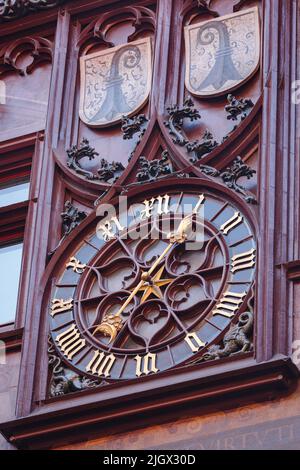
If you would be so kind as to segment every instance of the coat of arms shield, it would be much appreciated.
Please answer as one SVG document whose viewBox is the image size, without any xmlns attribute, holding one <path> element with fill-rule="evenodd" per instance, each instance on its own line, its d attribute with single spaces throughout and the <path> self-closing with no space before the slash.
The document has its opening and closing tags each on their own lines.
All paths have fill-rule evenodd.
<svg viewBox="0 0 300 470">
<path fill-rule="evenodd" d="M 80 101 L 80 109 L 79 114 L 82 121 L 91 127 L 107 127 L 121 121 L 123 115 L 130 116 L 134 114 L 143 107 L 149 96 L 152 78 L 152 65 L 151 38 L 145 38 L 140 40 L 81 57 L 80 62 L 81 78 Z"/>
<path fill-rule="evenodd" d="M 238 88 L 253 76 L 259 68 L 260 58 L 260 24 L 258 7 L 240 11 L 240 12 L 185 27 L 186 57 L 186 87 L 191 94 L 204 98 L 213 97 L 225 94 Z"/>
</svg>

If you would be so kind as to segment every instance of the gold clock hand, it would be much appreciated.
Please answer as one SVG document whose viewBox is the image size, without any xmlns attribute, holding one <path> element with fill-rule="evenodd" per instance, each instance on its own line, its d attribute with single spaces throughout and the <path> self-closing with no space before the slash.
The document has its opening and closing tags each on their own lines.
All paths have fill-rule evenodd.
<svg viewBox="0 0 300 470">
<path fill-rule="evenodd" d="M 168 238 L 170 242 L 163 252 L 159 257 L 153 264 L 149 271 L 142 274 L 142 279 L 116 314 L 108 322 L 108 318 L 105 318 L 103 322 L 96 328 L 93 334 L 94 335 L 98 332 L 102 333 L 106 336 L 110 336 L 109 344 L 115 338 L 117 334 L 120 330 L 122 326 L 122 322 L 118 321 L 117 323 L 117 327 L 115 327 L 112 320 L 117 320 L 121 315 L 132 300 L 144 285 L 155 270 L 171 249 L 176 243 L 181 244 L 187 240 L 189 231 L 192 227 L 192 218 L 194 214 L 193 213 L 183 219 L 180 224 L 176 232 L 169 234 Z"/>
<path fill-rule="evenodd" d="M 184 218 L 181 222 L 177 230 L 174 234 L 169 234 L 168 238 L 169 238 L 170 242 L 158 259 L 154 262 L 152 266 L 148 272 L 142 274 L 142 279 L 140 282 L 120 309 L 116 314 L 116 316 L 120 316 L 124 311 L 131 301 L 139 291 L 143 287 L 145 283 L 149 278 L 174 245 L 176 243 L 183 244 L 186 240 L 188 235 L 188 231 L 191 227 L 191 220 L 194 214 L 190 214 L 190 215 Z"/>
</svg>

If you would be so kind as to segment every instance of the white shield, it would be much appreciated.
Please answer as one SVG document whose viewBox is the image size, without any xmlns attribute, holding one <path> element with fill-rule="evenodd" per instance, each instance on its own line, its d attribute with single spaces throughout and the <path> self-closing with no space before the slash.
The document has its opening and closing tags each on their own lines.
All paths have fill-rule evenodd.
<svg viewBox="0 0 300 470">
<path fill-rule="evenodd" d="M 191 94 L 204 98 L 222 95 L 234 90 L 241 86 L 255 74 L 259 67 L 260 59 L 260 24 L 258 7 L 250 9 L 197 24 L 185 27 L 186 57 L 186 87 Z"/>
<path fill-rule="evenodd" d="M 80 119 L 90 127 L 106 127 L 121 121 L 123 115 L 129 116 L 133 115 L 144 106 L 149 96 L 152 78 L 151 39 L 147 38 L 84 56 L 80 59 L 81 79 L 80 102 Z"/>
</svg>

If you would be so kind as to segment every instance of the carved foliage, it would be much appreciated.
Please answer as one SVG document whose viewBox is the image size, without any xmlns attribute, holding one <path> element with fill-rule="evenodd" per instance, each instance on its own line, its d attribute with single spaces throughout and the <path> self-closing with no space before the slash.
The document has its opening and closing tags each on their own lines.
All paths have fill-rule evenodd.
<svg viewBox="0 0 300 470">
<path fill-rule="evenodd" d="M 240 120 L 244 120 L 247 116 L 248 115 L 250 110 L 253 108 L 254 104 L 251 99 L 245 99 L 243 98 L 239 99 L 235 98 L 232 94 L 227 95 L 228 105 L 225 106 L 225 110 L 228 115 L 227 118 L 229 120 L 238 121 L 238 117 Z"/>
<path fill-rule="evenodd" d="M 246 189 L 238 183 L 238 180 L 243 177 L 250 179 L 256 174 L 256 171 L 252 169 L 246 164 L 245 164 L 240 156 L 239 156 L 233 161 L 232 165 L 222 172 L 210 166 L 206 165 L 200 165 L 201 171 L 205 174 L 212 177 L 220 177 L 223 181 L 225 185 L 229 188 L 242 195 L 246 202 L 253 204 L 257 203 L 256 199 L 251 195 L 249 195 Z"/>
<path fill-rule="evenodd" d="M 84 169 L 81 164 L 81 159 L 87 158 L 90 160 L 94 160 L 99 154 L 90 145 L 88 140 L 84 138 L 79 146 L 73 145 L 67 152 L 68 157 L 67 161 L 67 165 L 70 169 L 74 170 L 79 174 L 85 177 L 89 180 L 96 180 L 104 182 L 108 182 L 111 180 L 115 181 L 120 175 L 123 172 L 124 168 L 122 164 L 118 162 L 114 162 L 110 163 L 103 159 L 100 160 L 100 167 L 97 171 L 97 174 L 95 174 L 91 171 Z"/>
<path fill-rule="evenodd" d="M 187 150 L 189 153 L 193 152 L 195 156 L 190 159 L 191 163 L 195 163 L 199 160 L 205 155 L 211 152 L 219 145 L 217 141 L 215 141 L 213 136 L 211 132 L 208 130 L 206 130 L 201 140 L 197 140 L 193 142 L 189 142 L 186 146 Z"/>
<path fill-rule="evenodd" d="M 84 138 L 78 147 L 77 145 L 73 145 L 67 152 L 68 158 L 67 162 L 67 166 L 71 169 L 75 170 L 79 174 L 86 177 L 88 179 L 94 179 L 94 175 L 93 173 L 82 168 L 80 161 L 84 158 L 88 158 L 89 160 L 93 160 L 96 156 L 100 156 L 99 155 L 94 148 L 90 147 L 88 140 Z"/>
<path fill-rule="evenodd" d="M 124 166 L 119 162 L 114 162 L 110 163 L 106 160 L 102 158 L 100 163 L 101 165 L 97 172 L 99 180 L 106 182 L 108 182 L 111 180 L 116 181 L 124 169 Z"/>
<path fill-rule="evenodd" d="M 129 157 L 128 162 L 132 159 L 135 151 L 146 131 L 146 127 L 145 126 L 148 120 L 144 114 L 142 114 L 132 118 L 126 117 L 128 116 L 123 116 L 122 121 L 122 125 L 121 129 L 123 133 L 123 140 L 129 140 L 133 138 L 136 133 L 137 135 L 137 141 L 135 146 Z"/>
<path fill-rule="evenodd" d="M 125 116 L 123 116 L 122 121 L 122 125 L 121 129 L 123 133 L 123 139 L 125 140 L 129 140 L 133 138 L 135 134 L 139 133 L 139 138 L 141 138 L 145 131 L 145 129 L 143 129 L 143 125 L 148 121 L 145 115 L 143 114 L 135 116 L 132 118 Z"/>
<path fill-rule="evenodd" d="M 62 220 L 63 226 L 63 239 L 65 239 L 87 216 L 87 214 L 83 211 L 79 211 L 79 209 L 72 205 L 71 201 L 66 201 L 65 205 L 65 209 L 63 213 L 61 213 Z"/>
<path fill-rule="evenodd" d="M 7 21 L 16 19 L 24 16 L 32 12 L 40 11 L 52 8 L 62 4 L 66 0 L 0 0 L 0 21 Z"/>
<path fill-rule="evenodd" d="M 189 96 L 184 102 L 182 108 L 177 105 L 173 105 L 167 108 L 167 110 L 169 117 L 165 124 L 168 129 L 170 134 L 173 138 L 174 143 L 181 146 L 185 146 L 189 143 L 185 136 L 183 135 L 182 130 L 183 124 L 185 119 L 188 119 L 192 122 L 197 120 L 201 118 L 199 111 L 194 108 L 194 104 L 193 100 Z"/>
<path fill-rule="evenodd" d="M 140 170 L 137 174 L 137 179 L 139 182 L 154 181 L 160 177 L 172 174 L 173 170 L 171 164 L 169 160 L 169 156 L 167 151 L 164 151 L 160 159 L 156 159 L 149 161 L 144 157 L 140 157 L 139 161 L 140 165 Z"/>
<path fill-rule="evenodd" d="M 243 161 L 241 157 L 237 157 L 234 161 L 231 167 L 227 168 L 224 172 L 222 172 L 220 176 L 227 187 L 233 190 L 242 195 L 247 202 L 252 204 L 256 204 L 256 199 L 248 194 L 244 187 L 238 184 L 238 180 L 243 177 L 250 179 L 256 174 L 256 171 L 252 169 L 247 165 Z"/>
<path fill-rule="evenodd" d="M 26 74 L 30 74 L 37 65 L 43 62 L 52 62 L 53 56 L 53 43 L 48 39 L 40 37 L 24 37 L 0 48 L 0 75 L 6 72 L 14 71 L 23 76 Z M 20 56 L 26 54 L 26 53 L 32 57 L 31 63 L 24 67 L 19 67 L 18 62 Z"/>
</svg>

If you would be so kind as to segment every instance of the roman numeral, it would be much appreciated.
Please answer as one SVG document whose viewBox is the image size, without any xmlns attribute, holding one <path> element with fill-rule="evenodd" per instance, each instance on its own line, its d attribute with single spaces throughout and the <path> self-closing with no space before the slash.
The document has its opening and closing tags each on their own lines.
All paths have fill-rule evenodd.
<svg viewBox="0 0 300 470">
<path fill-rule="evenodd" d="M 226 292 L 220 302 L 217 306 L 215 310 L 213 310 L 213 315 L 220 315 L 228 318 L 232 318 L 238 310 L 242 303 L 246 295 L 246 292 L 240 293 L 238 293 Z"/>
<path fill-rule="evenodd" d="M 110 377 L 110 373 L 116 359 L 114 355 L 114 354 L 107 355 L 101 351 L 97 350 L 98 351 L 94 351 L 94 355 L 92 359 L 86 368 L 86 372 L 91 372 L 92 374 L 96 374 L 100 377 L 102 376 L 107 377 L 105 378 Z"/>
<path fill-rule="evenodd" d="M 199 200 L 197 204 L 193 210 L 193 214 L 197 214 L 200 208 L 203 204 L 205 201 L 205 196 L 203 195 L 199 195 Z"/>
<path fill-rule="evenodd" d="M 160 215 L 168 215 L 170 211 L 169 208 L 170 196 L 167 194 L 163 196 L 158 196 L 157 198 L 153 198 L 150 200 L 145 200 L 143 204 L 144 204 L 145 208 L 141 211 L 140 216 L 141 220 L 146 220 L 152 217 L 153 213 L 153 210 L 156 202 L 158 202 L 157 214 Z"/>
<path fill-rule="evenodd" d="M 226 235 L 241 223 L 243 222 L 243 218 L 239 212 L 236 212 L 233 217 L 226 222 L 220 227 L 220 231 L 225 235 Z"/>
<path fill-rule="evenodd" d="M 189 333 L 185 338 L 185 340 L 191 349 L 193 353 L 197 353 L 200 349 L 205 347 L 206 345 L 198 336 L 195 332 L 193 333 Z"/>
<path fill-rule="evenodd" d="M 149 375 L 152 371 L 152 373 L 156 373 L 159 372 L 159 368 L 158 370 L 156 366 L 156 361 L 157 355 L 155 354 L 148 353 L 146 356 L 142 357 L 138 355 L 135 357 L 136 363 L 137 361 L 136 370 L 136 376 L 139 377 L 143 375 Z"/>
<path fill-rule="evenodd" d="M 69 261 L 66 266 L 67 269 L 72 268 L 73 272 L 78 273 L 76 274 L 81 274 L 83 273 L 85 268 L 86 268 L 86 264 L 82 264 L 76 257 L 72 257 Z"/>
<path fill-rule="evenodd" d="M 53 299 L 52 301 L 52 305 L 50 311 L 51 316 L 53 317 L 57 314 L 62 313 L 66 311 L 72 310 L 73 306 L 73 299 L 71 298 L 67 300 L 59 299 Z"/>
<path fill-rule="evenodd" d="M 257 250 L 253 249 L 249 251 L 238 255 L 233 256 L 231 262 L 231 272 L 234 273 L 247 269 L 253 268 L 255 265 L 256 255 L 256 251 Z"/>
<path fill-rule="evenodd" d="M 170 196 L 166 194 L 166 195 L 162 197 L 162 196 L 157 197 L 158 205 L 157 214 L 160 215 L 168 215 L 170 211 L 169 212 L 169 208 Z"/>
<path fill-rule="evenodd" d="M 64 355 L 67 359 L 72 360 L 74 356 L 84 348 L 86 343 L 85 339 L 82 339 L 80 334 L 77 328 L 75 322 L 70 328 L 62 333 L 56 337 L 55 341 L 57 342 L 59 347 Z"/>
</svg>

